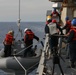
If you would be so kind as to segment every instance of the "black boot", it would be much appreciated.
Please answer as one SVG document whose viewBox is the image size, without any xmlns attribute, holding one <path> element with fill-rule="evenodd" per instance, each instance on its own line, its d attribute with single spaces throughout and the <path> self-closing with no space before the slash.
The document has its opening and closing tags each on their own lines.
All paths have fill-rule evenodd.
<svg viewBox="0 0 76 75">
<path fill-rule="evenodd" d="M 75 66 L 74 62 L 71 62 L 71 67 L 74 68 L 75 68 Z"/>
</svg>

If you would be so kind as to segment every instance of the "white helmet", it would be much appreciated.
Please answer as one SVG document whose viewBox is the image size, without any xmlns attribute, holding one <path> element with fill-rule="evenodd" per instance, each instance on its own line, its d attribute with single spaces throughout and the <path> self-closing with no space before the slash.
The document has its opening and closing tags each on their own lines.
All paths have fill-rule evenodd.
<svg viewBox="0 0 76 75">
<path fill-rule="evenodd" d="M 26 30 L 28 30 L 28 28 L 25 28 L 24 31 L 25 34 Z"/>
</svg>

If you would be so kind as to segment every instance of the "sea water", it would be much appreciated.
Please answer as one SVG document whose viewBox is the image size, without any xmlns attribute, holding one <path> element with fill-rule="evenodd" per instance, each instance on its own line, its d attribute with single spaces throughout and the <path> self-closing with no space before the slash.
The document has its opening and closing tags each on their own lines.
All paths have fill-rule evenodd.
<svg viewBox="0 0 76 75">
<path fill-rule="evenodd" d="M 40 41 L 43 41 L 44 43 L 44 39 L 43 39 L 45 36 L 44 30 L 45 26 L 45 22 L 21 22 L 20 25 L 20 30 L 22 30 L 22 35 L 20 31 L 19 33 L 19 28 L 17 22 L 0 22 L 0 49 L 4 48 L 3 41 L 5 37 L 5 36 L 8 32 L 10 30 L 14 30 L 14 36 L 16 40 L 21 40 L 24 36 L 24 29 L 26 28 L 30 28 L 35 34 L 35 35 L 39 37 Z M 0 70 L 0 75 L 9 75 L 7 74 L 2 70 Z M 34 46 L 35 44 L 39 44 L 39 49 L 41 45 L 42 44 L 38 43 L 36 42 L 38 41 L 34 40 Z M 29 74 L 30 75 L 34 75 L 34 72 L 37 70 L 35 69 L 36 70 Z M 11 75 L 13 74 L 8 74 Z"/>
</svg>

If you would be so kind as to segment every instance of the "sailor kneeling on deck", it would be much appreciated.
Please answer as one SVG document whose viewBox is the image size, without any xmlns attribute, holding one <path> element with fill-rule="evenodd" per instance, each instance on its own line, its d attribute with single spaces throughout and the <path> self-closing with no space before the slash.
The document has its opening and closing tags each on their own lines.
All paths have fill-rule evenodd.
<svg viewBox="0 0 76 75">
<path fill-rule="evenodd" d="M 4 54 L 5 52 L 4 56 L 7 57 L 11 55 L 11 47 L 14 41 L 14 31 L 10 30 L 12 31 L 9 31 L 6 35 L 4 41 L 3 39 L 4 49 Z"/>
<path fill-rule="evenodd" d="M 27 28 L 25 28 L 24 31 L 25 35 L 24 36 L 24 40 L 26 48 L 26 50 L 24 52 L 24 57 L 29 56 L 28 54 L 30 53 L 30 55 L 34 55 L 34 53 L 32 49 L 33 43 L 33 39 L 37 39 L 35 40 L 39 41 L 39 37 L 36 36 L 31 29 Z"/>
</svg>

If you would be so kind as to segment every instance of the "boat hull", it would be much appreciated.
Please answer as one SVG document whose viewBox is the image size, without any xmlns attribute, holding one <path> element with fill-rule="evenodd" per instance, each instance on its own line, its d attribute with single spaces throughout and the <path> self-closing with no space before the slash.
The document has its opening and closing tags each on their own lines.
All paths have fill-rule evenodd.
<svg viewBox="0 0 76 75">
<path fill-rule="evenodd" d="M 26 49 L 24 45 L 25 45 L 23 41 L 19 40 L 17 41 L 15 41 L 13 48 L 12 46 L 12 51 L 11 56 L 7 57 L 4 57 L 4 50 L 3 48 L 0 52 L 0 58 L 1 56 L 0 61 L 0 69 L 4 70 L 4 71 L 8 70 L 19 71 L 24 71 L 24 67 L 25 69 L 25 70 L 29 71 L 30 70 L 34 70 L 38 64 L 40 60 L 41 51 L 42 50 L 35 48 L 31 50 L 36 53 L 36 57 L 35 55 L 30 56 L 28 52 L 28 56 L 26 57 L 24 57 L 24 50 Z M 39 50 L 40 52 L 38 52 Z M 35 51 L 36 51 L 37 52 L 35 52 Z M 14 57 L 14 55 L 15 55 L 15 56 Z"/>
<path fill-rule="evenodd" d="M 23 70 L 19 63 L 18 63 L 14 57 L 8 57 L 4 58 L 1 58 L 0 61 L 0 69 L 6 69 L 19 70 Z M 35 66 L 39 63 L 40 57 L 40 56 L 36 57 L 29 57 L 25 58 L 21 57 L 17 57 L 18 60 L 26 70 L 27 70 L 34 67 Z"/>
</svg>

